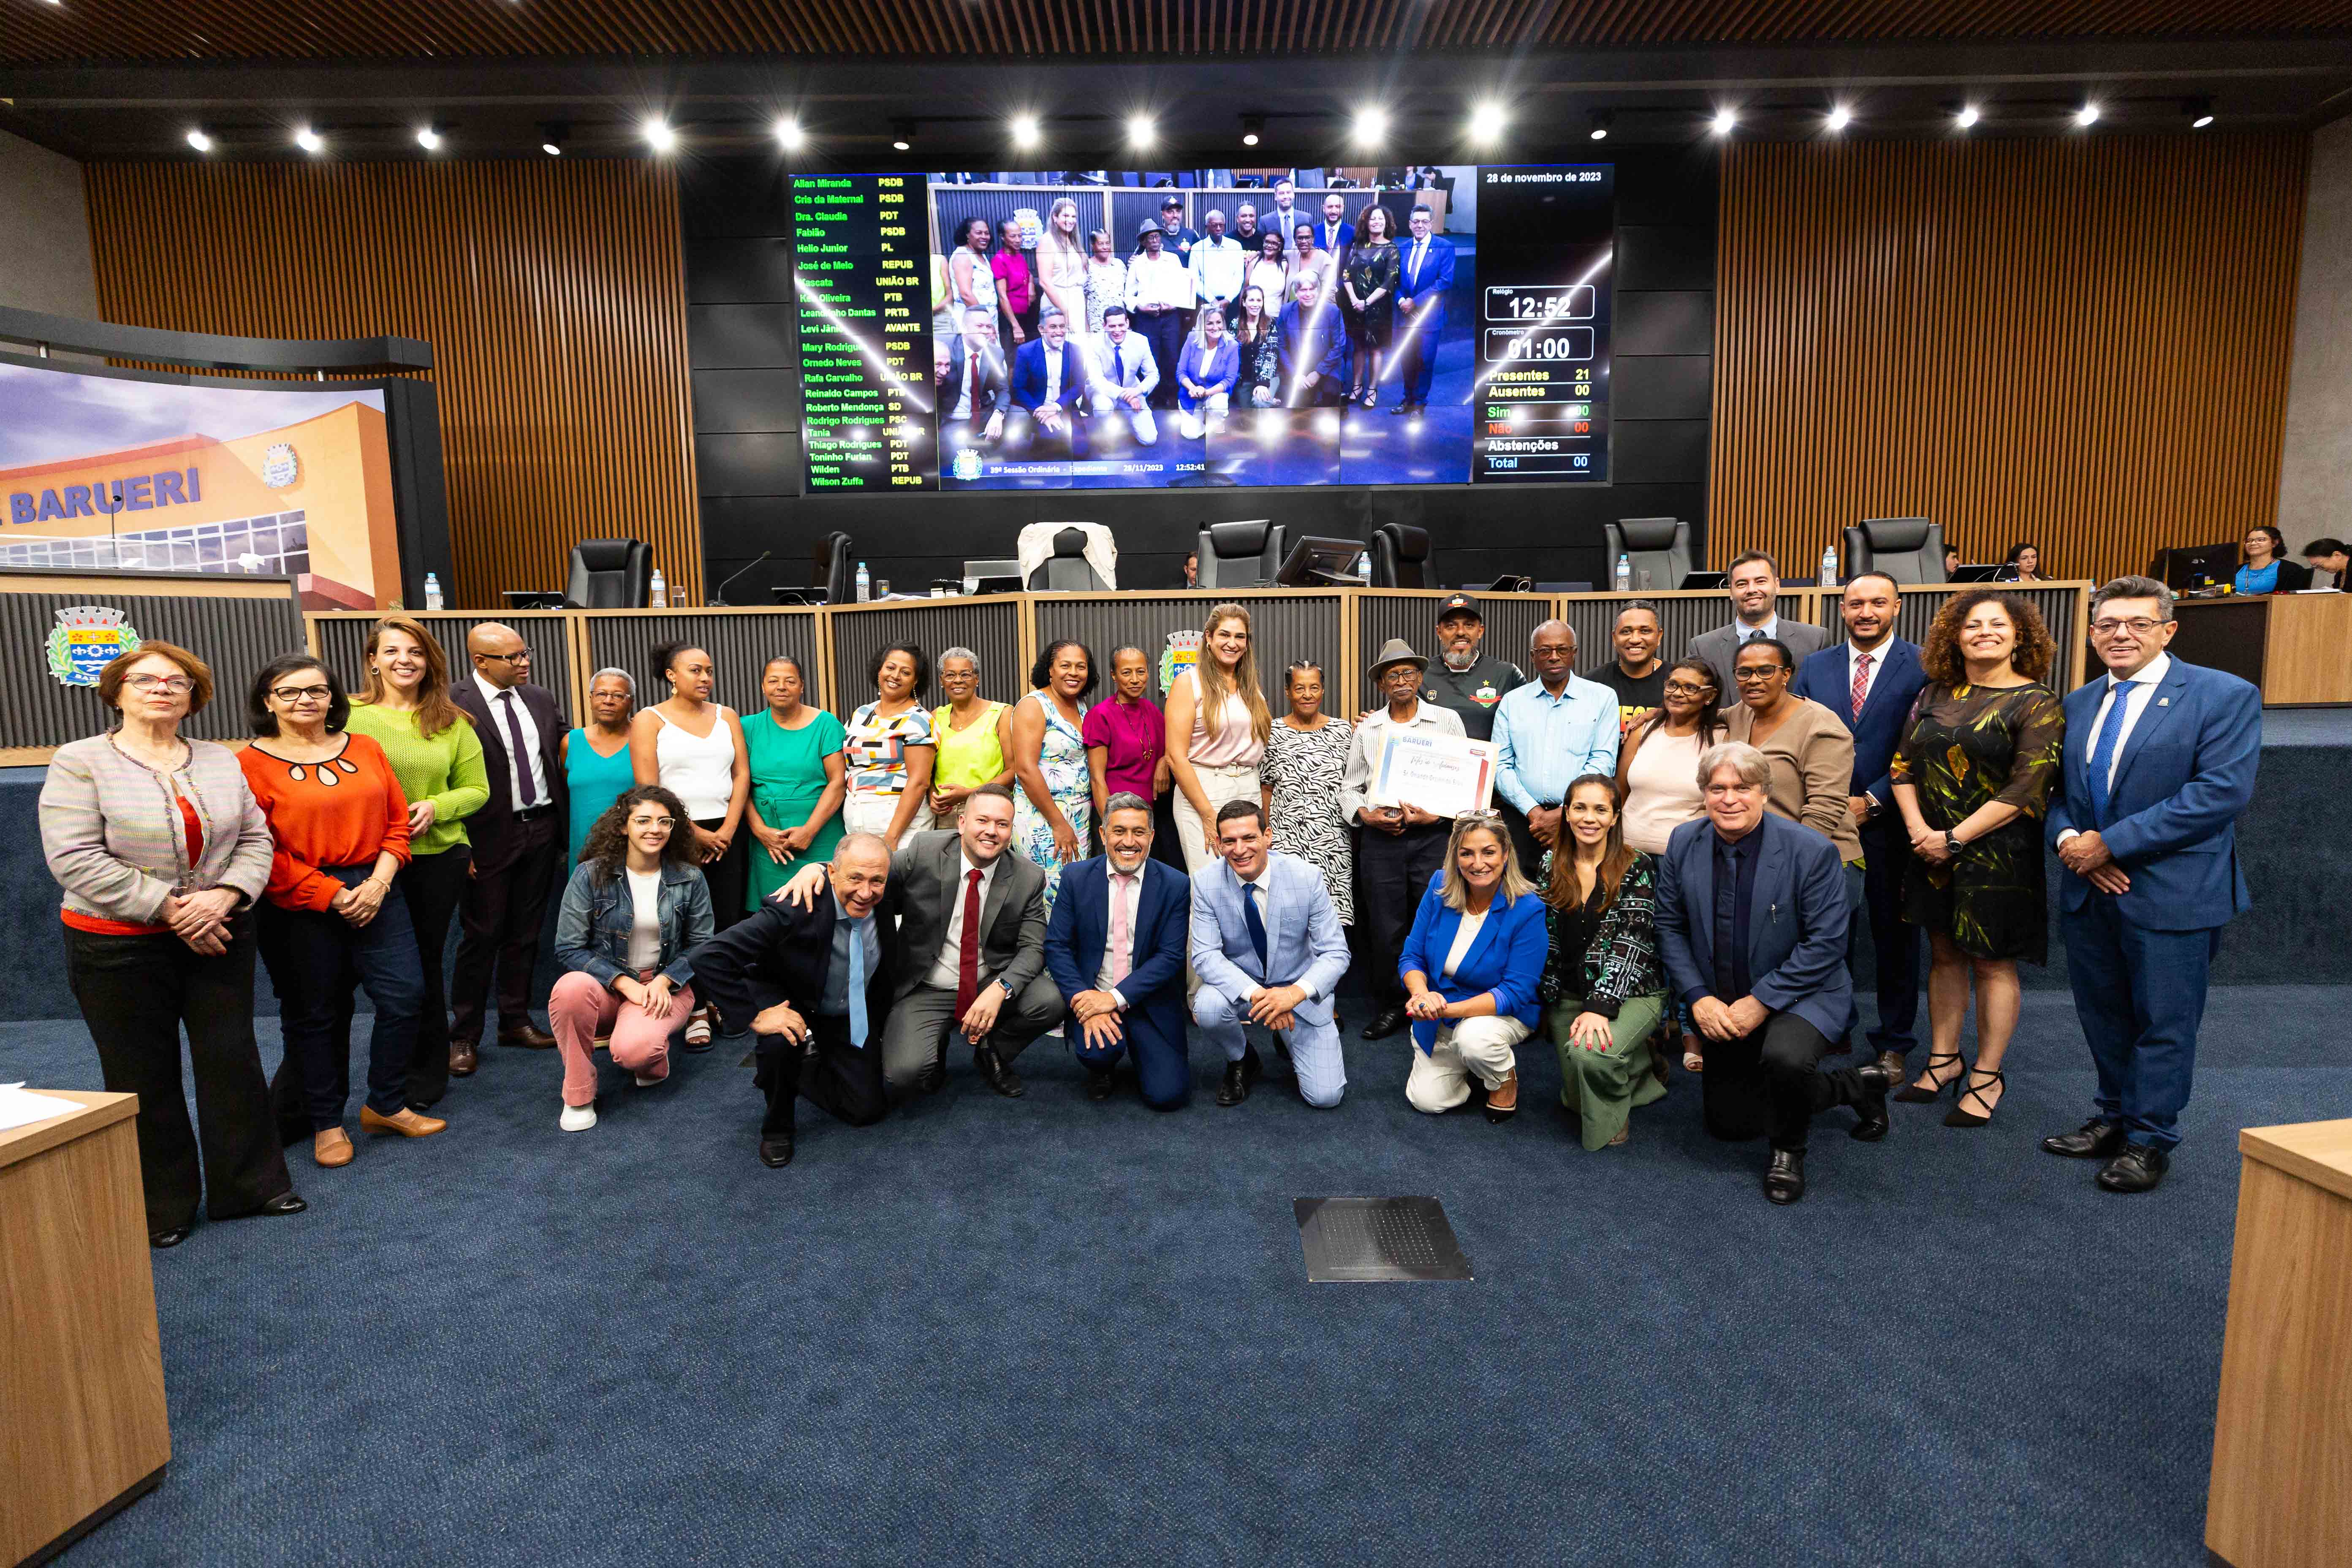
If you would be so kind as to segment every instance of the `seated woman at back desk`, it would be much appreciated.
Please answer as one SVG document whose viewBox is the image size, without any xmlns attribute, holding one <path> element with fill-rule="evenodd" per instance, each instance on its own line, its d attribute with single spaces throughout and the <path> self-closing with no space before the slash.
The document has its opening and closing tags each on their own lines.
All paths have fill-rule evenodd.
<svg viewBox="0 0 2352 1568">
<path fill-rule="evenodd" d="M 2306 565 L 2286 559 L 2286 548 L 2282 531 L 2273 525 L 2262 524 L 2250 529 L 2243 541 L 2244 563 L 2237 571 L 2232 581 L 2235 593 L 2242 595 L 2259 595 L 2298 591 L 2311 586 L 2311 571 Z"/>
</svg>

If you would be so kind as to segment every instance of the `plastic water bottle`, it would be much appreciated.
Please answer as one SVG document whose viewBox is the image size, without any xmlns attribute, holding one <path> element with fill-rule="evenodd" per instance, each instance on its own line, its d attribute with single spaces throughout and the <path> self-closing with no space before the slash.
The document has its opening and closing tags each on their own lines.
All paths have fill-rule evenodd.
<svg viewBox="0 0 2352 1568">
<path fill-rule="evenodd" d="M 1622 552 L 1617 560 L 1614 572 L 1615 589 L 1619 594 L 1630 593 L 1632 578 L 1629 555 Z"/>
<path fill-rule="evenodd" d="M 428 611 L 441 611 L 444 607 L 443 593 L 436 574 L 428 572 L 424 583 L 425 608 Z"/>
<path fill-rule="evenodd" d="M 1369 551 L 1361 551 L 1355 566 L 1355 574 L 1360 583 L 1369 585 L 1370 578 Z"/>
<path fill-rule="evenodd" d="M 658 568 L 655 567 L 652 571 L 649 582 L 648 604 L 650 608 L 664 609 L 667 608 L 667 596 L 666 581 Z"/>
<path fill-rule="evenodd" d="M 1824 551 L 1820 566 L 1818 582 L 1821 587 L 1834 587 L 1838 585 L 1838 553 L 1833 544 Z"/>
<path fill-rule="evenodd" d="M 857 604 L 870 602 L 872 595 L 872 581 L 866 563 L 861 561 L 856 567 L 855 594 Z"/>
</svg>

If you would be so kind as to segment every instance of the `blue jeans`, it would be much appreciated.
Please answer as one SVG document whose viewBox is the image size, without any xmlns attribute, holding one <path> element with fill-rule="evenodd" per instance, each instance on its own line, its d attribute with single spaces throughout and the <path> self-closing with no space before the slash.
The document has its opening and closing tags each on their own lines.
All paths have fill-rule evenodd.
<svg viewBox="0 0 2352 1568">
<path fill-rule="evenodd" d="M 285 1059 L 273 1092 L 280 1110 L 281 1129 L 298 1114 L 306 1113 L 313 1132 L 341 1126 L 348 1095 L 349 1035 L 338 1026 L 354 984 L 363 987 L 374 1006 L 365 1104 L 381 1115 L 393 1116 L 403 1110 L 425 994 L 415 938 L 406 904 L 396 881 L 370 923 L 355 929 L 331 912 L 287 909 L 264 901 L 257 911 L 261 953 L 279 1000 Z M 355 885 L 371 874 L 373 865 L 320 868 L 347 885 Z"/>
<path fill-rule="evenodd" d="M 2099 1118 L 2122 1126 L 2129 1142 L 2168 1151 L 2180 1141 L 2176 1123 L 2190 1095 L 2196 1040 L 2206 1002 L 2210 963 L 2220 946 L 2221 928 L 2158 931 L 2124 920 L 2115 898 L 2094 891 L 2081 910 L 2063 911 L 2061 922 L 2072 989 L 2098 1076 L 2095 1106 Z"/>
</svg>

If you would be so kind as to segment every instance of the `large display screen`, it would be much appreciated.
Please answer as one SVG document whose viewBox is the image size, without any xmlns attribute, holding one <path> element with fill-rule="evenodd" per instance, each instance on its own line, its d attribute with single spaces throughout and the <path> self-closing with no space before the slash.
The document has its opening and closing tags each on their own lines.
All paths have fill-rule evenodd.
<svg viewBox="0 0 2352 1568">
<path fill-rule="evenodd" d="M 125 374 L 0 360 L 0 565 L 291 575 L 306 609 L 375 609 L 401 595 L 394 492 L 382 389 L 325 385 L 298 390 L 239 384 L 192 384 Z"/>
<path fill-rule="evenodd" d="M 1191 185 L 1140 173 L 808 174 L 791 181 L 808 489 L 814 495 L 913 489 L 1117 489 L 1224 485 L 1606 482 L 1614 181 L 1612 165 L 1428 165 L 1340 185 L 1268 172 L 1206 171 Z"/>
</svg>

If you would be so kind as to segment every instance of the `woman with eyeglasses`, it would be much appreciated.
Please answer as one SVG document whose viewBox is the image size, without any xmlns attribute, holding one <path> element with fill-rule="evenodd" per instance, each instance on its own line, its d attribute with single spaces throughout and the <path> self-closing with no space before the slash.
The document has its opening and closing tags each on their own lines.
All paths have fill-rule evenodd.
<svg viewBox="0 0 2352 1568">
<path fill-rule="evenodd" d="M 978 655 L 970 648 L 956 646 L 942 652 L 938 666 L 940 689 L 949 700 L 930 712 L 930 726 L 935 743 L 935 767 L 929 798 L 936 827 L 951 829 L 959 823 L 963 804 L 974 790 L 987 784 L 1012 784 L 1013 773 L 1003 746 L 1002 721 L 1009 705 L 980 697 Z"/>
<path fill-rule="evenodd" d="M 1651 1041 L 1666 1012 L 1666 984 L 1654 927 L 1654 860 L 1626 842 L 1614 780 L 1594 773 L 1573 782 L 1563 803 L 1563 828 L 1571 854 L 1554 854 L 1546 901 L 1549 908 L 1549 943 L 1542 989 L 1549 1033 L 1562 1068 L 1561 1104 L 1580 1116 L 1580 1140 L 1588 1152 L 1627 1142 L 1630 1111 L 1664 1095 L 1664 1082 L 1653 1067 Z"/>
<path fill-rule="evenodd" d="M 1751 745 L 1763 753 L 1772 771 L 1766 809 L 1816 830 L 1837 845 L 1842 860 L 1850 868 L 1861 859 L 1861 848 L 1850 809 L 1854 742 L 1848 726 L 1828 706 L 1790 692 L 1795 658 L 1786 643 L 1773 638 L 1746 642 L 1736 650 L 1733 671 L 1738 702 L 1727 715 L 1725 740 Z"/>
<path fill-rule="evenodd" d="M 1890 1098 L 1906 1102 L 1932 1102 L 1948 1084 L 1957 1096 L 1945 1125 L 1972 1129 L 1987 1124 L 2005 1088 L 2000 1068 L 2021 1010 L 2017 962 L 2046 963 L 2048 931 L 2042 823 L 2063 756 L 2064 716 L 2061 700 L 2043 683 L 2054 661 L 2055 645 L 2032 602 L 2016 594 L 1980 590 L 1953 595 L 1938 613 L 1920 653 L 1927 680 L 1891 766 L 1892 791 L 1914 849 L 1904 884 L 1904 918 L 1929 932 L 1931 1054 L 1923 1076 Z M 1971 1067 L 1958 1047 L 1972 989 L 1976 999 L 1979 1056 Z"/>
<path fill-rule="evenodd" d="M 569 859 L 578 865 L 589 831 L 613 802 L 635 784 L 629 745 L 635 700 L 635 679 L 627 671 L 608 666 L 591 676 L 587 696 L 590 722 L 569 732 L 558 744 L 567 783 Z"/>
<path fill-rule="evenodd" d="M 347 1165 L 354 1151 L 341 1122 L 349 1093 L 350 1042 L 337 1027 L 355 977 L 374 1005 L 367 1091 L 359 1120 L 362 1130 L 419 1138 L 443 1131 L 446 1122 L 412 1109 L 405 1101 L 424 995 L 413 925 L 396 877 L 411 852 L 408 803 L 383 750 L 370 737 L 347 731 L 350 703 L 336 675 L 306 654 L 276 658 L 257 676 L 247 697 L 254 740 L 238 754 L 239 765 L 269 825 L 276 851 L 257 923 L 260 952 L 278 996 L 285 1056 L 273 1089 L 281 1135 L 288 1142 L 310 1133 L 314 1161 L 324 1169 Z"/>
<path fill-rule="evenodd" d="M 1352 731 L 1349 722 L 1325 711 L 1326 681 L 1322 668 L 1308 659 L 1290 664 L 1283 677 L 1288 710 L 1273 724 L 1261 770 L 1273 848 L 1305 859 L 1320 870 L 1342 926 L 1353 924 L 1353 855 L 1349 827 L 1339 810 Z"/>
<path fill-rule="evenodd" d="M 1616 775 L 1624 842 L 1639 854 L 1654 857 L 1664 853 L 1674 828 L 1705 816 L 1704 802 L 1696 782 L 1699 755 L 1725 738 L 1721 686 L 1712 665 L 1705 660 L 1686 658 L 1666 667 L 1662 680 L 1662 706 L 1635 722 L 1621 746 Z M 1686 1007 L 1676 1001 L 1675 1010 L 1682 1038 L 1682 1061 L 1685 1071 L 1701 1072 L 1704 1063 L 1699 1035 Z"/>
<path fill-rule="evenodd" d="M 627 791 L 599 818 L 562 897 L 554 947 L 563 973 L 552 987 L 548 1012 L 563 1066 L 560 1130 L 586 1131 L 596 1124 L 597 1076 L 592 1047 L 599 1033 L 609 1035 L 613 1064 L 632 1073 L 636 1088 L 649 1088 L 668 1077 L 669 1040 L 694 1011 L 691 954 L 714 933 L 714 908 L 682 801 L 664 787 L 637 785 Z"/>
<path fill-rule="evenodd" d="M 97 1048 L 106 1089 L 140 1097 L 135 1123 L 150 1246 L 170 1248 L 191 1234 L 201 1196 L 211 1219 L 302 1212 L 276 1136 L 253 1025 L 254 904 L 268 885 L 274 852 L 267 822 L 228 747 L 181 736 L 180 726 L 213 697 L 213 671 L 191 650 L 153 639 L 108 663 L 96 684 L 100 702 L 119 715 L 109 731 L 58 747 L 47 767 L 37 809 L 45 859 L 61 889 L 67 976 Z M 201 1135 L 189 1124 L 180 1039 L 184 1028 Z"/>
<path fill-rule="evenodd" d="M 2240 595 L 2257 595 L 2296 591 L 2311 586 L 2311 571 L 2306 565 L 2286 559 L 2286 545 L 2282 531 L 2273 525 L 2260 523 L 2248 531 L 2242 544 L 2244 562 L 2233 576 L 2233 591 Z"/>
<path fill-rule="evenodd" d="M 1452 826 L 1443 865 L 1423 893 L 1398 963 L 1414 1048 L 1405 1092 L 1415 1110 L 1441 1114 L 1467 1101 L 1473 1076 L 1486 1091 L 1485 1116 L 1493 1124 L 1507 1121 L 1517 1109 L 1520 1084 L 1515 1052 L 1541 1019 L 1540 991 L 1548 948 L 1544 901 L 1521 869 L 1503 817 L 1496 811 L 1466 813 Z"/>
</svg>

